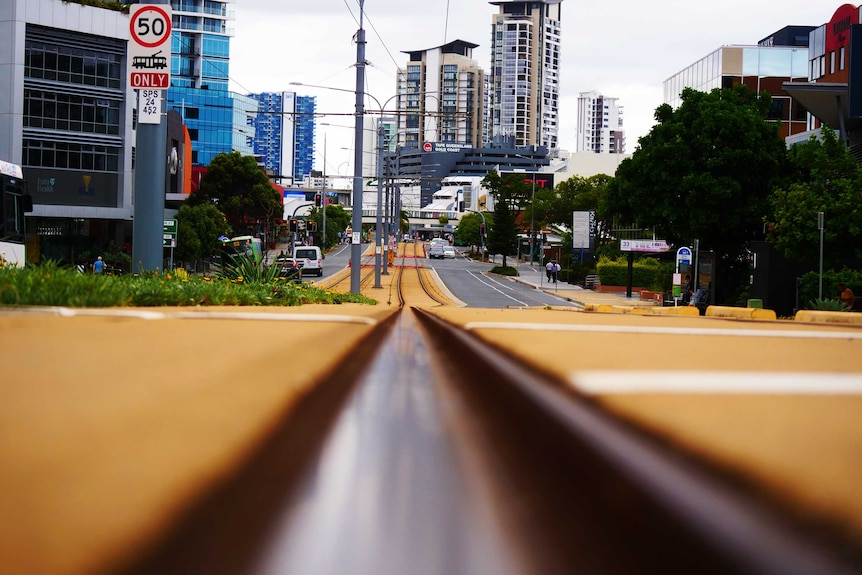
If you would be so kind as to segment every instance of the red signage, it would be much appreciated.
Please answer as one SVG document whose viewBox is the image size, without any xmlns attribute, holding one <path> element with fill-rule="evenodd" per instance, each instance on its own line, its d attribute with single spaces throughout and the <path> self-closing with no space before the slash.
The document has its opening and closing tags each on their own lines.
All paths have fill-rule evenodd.
<svg viewBox="0 0 862 575">
<path fill-rule="evenodd" d="M 131 88 L 138 89 L 166 89 L 170 88 L 170 74 L 166 73 L 146 72 L 137 72 L 131 71 L 129 80 Z"/>
<path fill-rule="evenodd" d="M 423 146 L 423 150 L 426 152 L 431 152 L 433 148 L 432 144 L 428 142 L 425 142 Z"/>
<path fill-rule="evenodd" d="M 851 4 L 844 4 L 837 9 L 829 23 L 826 26 L 826 40 L 825 44 L 826 53 L 836 51 L 848 45 L 849 41 L 851 25 L 859 24 L 859 9 Z"/>
</svg>

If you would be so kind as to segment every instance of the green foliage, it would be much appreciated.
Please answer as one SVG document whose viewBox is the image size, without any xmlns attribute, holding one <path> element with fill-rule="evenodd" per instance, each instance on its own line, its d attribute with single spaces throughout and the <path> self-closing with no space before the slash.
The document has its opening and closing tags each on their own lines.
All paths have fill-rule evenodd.
<svg viewBox="0 0 862 575">
<path fill-rule="evenodd" d="M 665 262 L 652 258 L 642 258 L 632 263 L 632 287 L 643 287 L 653 291 L 667 291 L 671 286 L 673 269 L 673 263 Z M 628 264 L 625 258 L 614 260 L 603 258 L 595 266 L 602 285 L 619 286 L 627 286 L 628 270 Z"/>
<path fill-rule="evenodd" d="M 547 223 L 571 228 L 572 224 L 573 212 L 580 211 L 596 210 L 596 232 L 597 238 L 610 238 L 610 220 L 605 220 L 600 210 L 604 194 L 613 177 L 605 174 L 599 174 L 587 177 L 574 176 L 560 183 L 552 190 L 542 190 L 536 194 L 536 219 Z"/>
<path fill-rule="evenodd" d="M 312 303 L 336 304 L 350 302 L 372 304 L 376 302 L 358 294 L 340 294 L 281 279 L 269 281 L 250 281 L 246 279 L 214 279 L 184 274 L 150 272 L 143 275 L 108 276 L 103 274 L 80 273 L 76 269 L 59 267 L 56 262 L 47 262 L 39 265 L 20 268 L 9 266 L 0 266 L 0 306 L 35 306 L 94 307 L 239 305 L 244 306 L 290 306 Z"/>
<path fill-rule="evenodd" d="M 482 243 L 480 235 L 480 226 L 482 222 L 482 216 L 475 213 L 464 213 L 459 221 L 459 224 L 455 232 L 458 242 L 463 245 L 480 246 Z"/>
<path fill-rule="evenodd" d="M 276 265 L 271 265 L 267 266 L 258 264 L 252 259 L 244 255 L 236 255 L 224 254 L 226 259 L 217 273 L 218 278 L 232 280 L 240 280 L 246 282 L 269 283 L 278 279 L 280 270 L 280 266 Z"/>
<path fill-rule="evenodd" d="M 87 6 L 97 7 L 120 12 L 127 14 L 129 13 L 130 5 L 129 3 L 122 2 L 118 0 L 63 0 L 64 3 L 72 3 Z"/>
<path fill-rule="evenodd" d="M 516 268 L 509 266 L 496 266 L 491 269 L 489 273 L 493 273 L 505 276 L 518 276 L 519 274 Z"/>
<path fill-rule="evenodd" d="M 837 297 L 838 293 L 837 283 L 842 283 L 856 294 L 862 294 L 862 271 L 844 268 L 840 271 L 830 270 L 823 271 L 823 299 L 829 299 L 833 294 Z M 808 272 L 800 278 L 797 286 L 800 305 L 804 307 L 806 302 L 813 302 L 819 300 L 819 272 Z"/>
<path fill-rule="evenodd" d="M 252 156 L 242 156 L 239 152 L 219 153 L 214 157 L 201 181 L 199 190 L 190 196 L 186 203 L 192 206 L 208 203 L 214 204 L 225 216 L 235 235 L 254 235 L 260 232 L 277 230 L 283 215 L 283 206 L 282 199 Z"/>
<path fill-rule="evenodd" d="M 622 162 L 603 197 L 602 215 L 654 229 L 658 236 L 675 245 L 686 245 L 698 237 L 702 249 L 715 251 L 722 259 L 733 259 L 744 253 L 746 243 L 762 235 L 763 215 L 767 213 L 769 195 L 785 164 L 785 146 L 778 133 L 776 124 L 766 121 L 772 99 L 766 94 L 756 95 L 743 85 L 730 89 L 716 89 L 706 94 L 687 88 L 682 92 L 682 104 L 675 110 L 665 103 L 656 110 L 657 125 L 641 140 L 632 157 Z"/>
<path fill-rule="evenodd" d="M 522 176 L 511 175 L 501 178 L 494 170 L 487 174 L 482 183 L 494 197 L 493 226 L 489 222 L 488 241 L 487 246 L 491 254 L 499 254 L 503 256 L 503 267 L 506 268 L 506 257 L 517 254 L 517 236 L 518 232 L 512 207 L 519 201 L 523 201 L 523 191 L 525 187 Z"/>
<path fill-rule="evenodd" d="M 851 309 L 844 304 L 844 303 L 837 299 L 820 299 L 816 298 L 809 303 L 808 309 L 822 311 L 836 311 L 847 312 Z"/>
<path fill-rule="evenodd" d="M 177 237 L 176 258 L 182 261 L 194 261 L 209 257 L 220 253 L 221 243 L 218 239 L 219 236 L 231 236 L 231 230 L 224 215 L 214 204 L 206 202 L 195 205 L 183 204 L 177 214 L 178 233 Z"/>
<path fill-rule="evenodd" d="M 330 248 L 339 243 L 339 235 L 351 226 L 351 214 L 345 210 L 343 206 L 335 204 L 328 204 L 326 207 L 326 237 L 322 245 L 325 250 Z M 313 221 L 317 223 L 317 232 L 315 232 L 315 240 L 319 246 L 323 231 L 323 208 L 314 207 L 310 212 L 308 220 Z"/>
<path fill-rule="evenodd" d="M 821 140 L 813 136 L 808 142 L 793 146 L 788 153 L 792 174 L 792 183 L 776 190 L 770 199 L 773 216 L 765 219 L 769 233 L 767 237 L 785 257 L 798 260 L 816 259 L 819 255 L 820 233 L 818 226 L 818 212 L 824 212 L 824 259 L 827 265 L 833 265 L 862 255 L 862 171 L 843 142 L 838 139 L 834 131 L 825 126 L 821 130 Z"/>
</svg>

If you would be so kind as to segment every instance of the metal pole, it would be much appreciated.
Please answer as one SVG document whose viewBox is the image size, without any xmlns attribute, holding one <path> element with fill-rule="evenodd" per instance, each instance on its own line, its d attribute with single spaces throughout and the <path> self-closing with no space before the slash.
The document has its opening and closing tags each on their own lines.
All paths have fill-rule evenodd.
<svg viewBox="0 0 862 575">
<path fill-rule="evenodd" d="M 356 73 L 355 110 L 354 175 L 353 179 L 352 210 L 351 266 L 351 294 L 360 294 L 362 246 L 361 242 L 362 220 L 362 205 L 363 183 L 362 178 L 363 156 L 364 107 L 365 53 L 366 41 L 363 27 L 364 15 L 364 0 L 359 0 L 360 12 L 359 10 L 360 25 L 356 35 L 357 53 Z"/>
<path fill-rule="evenodd" d="M 323 187 L 321 202 L 323 211 L 322 218 L 322 235 L 321 248 L 325 253 L 326 247 L 326 219 L 327 199 L 326 168 L 326 134 L 324 134 L 324 143 Z"/>
<path fill-rule="evenodd" d="M 824 232 L 825 225 L 824 216 L 824 212 L 818 212 L 818 226 L 820 233 L 820 243 L 819 266 L 819 292 L 818 299 L 822 299 L 823 276 Z"/>
<path fill-rule="evenodd" d="M 531 208 L 531 233 L 533 237 L 531 244 L 530 265 L 532 269 L 533 266 L 535 248 L 535 244 L 536 232 L 534 225 L 535 220 L 534 217 L 534 213 L 535 183 L 535 165 L 534 167 L 532 178 L 532 185 Z"/>
<path fill-rule="evenodd" d="M 391 216 L 390 195 L 390 185 L 389 178 L 387 177 L 386 181 L 385 194 L 384 231 L 387 243 L 387 250 L 388 248 L 388 241 L 392 234 L 391 224 L 392 220 Z M 389 275 L 388 269 L 389 267 L 388 256 L 384 258 L 383 262 L 382 275 Z M 389 172 L 388 160 L 384 170 L 388 176 Z M 397 245 L 397 235 L 396 237 L 396 247 Z"/>
<path fill-rule="evenodd" d="M 378 120 L 377 133 L 377 145 L 378 149 L 377 162 L 377 195 L 376 218 L 376 224 L 375 233 L 377 246 L 375 248 L 375 279 L 374 288 L 380 288 L 381 266 L 381 255 L 384 249 L 384 243 L 382 224 L 382 212 L 383 208 L 382 201 L 382 163 L 383 131 L 383 125 Z"/>
</svg>

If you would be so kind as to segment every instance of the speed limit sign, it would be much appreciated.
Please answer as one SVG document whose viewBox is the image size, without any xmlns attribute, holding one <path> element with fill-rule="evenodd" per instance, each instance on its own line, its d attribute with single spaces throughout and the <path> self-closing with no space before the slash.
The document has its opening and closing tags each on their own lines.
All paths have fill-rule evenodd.
<svg viewBox="0 0 862 575">
<path fill-rule="evenodd" d="M 170 85 L 170 67 L 171 47 L 170 40 L 172 25 L 172 11 L 170 5 L 157 5 L 137 4 L 130 7 L 130 37 L 128 59 L 128 78 L 129 86 L 136 89 L 167 89 Z"/>
</svg>

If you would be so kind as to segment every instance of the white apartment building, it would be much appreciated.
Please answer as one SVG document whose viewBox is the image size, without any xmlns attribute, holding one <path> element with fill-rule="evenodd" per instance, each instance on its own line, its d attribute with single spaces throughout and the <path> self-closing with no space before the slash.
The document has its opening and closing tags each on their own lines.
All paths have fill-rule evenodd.
<svg viewBox="0 0 862 575">
<path fill-rule="evenodd" d="M 435 48 L 408 52 L 409 60 L 405 68 L 399 70 L 397 90 L 397 129 L 395 134 L 399 146 L 417 148 L 427 142 L 476 147 L 482 146 L 482 130 L 484 87 L 484 72 L 472 57 L 472 50 L 478 45 L 460 40 L 456 40 Z"/>
<path fill-rule="evenodd" d="M 578 100 L 578 109 L 576 143 L 576 152 L 591 152 L 603 154 L 625 154 L 625 139 L 623 127 L 623 107 L 618 104 L 618 98 L 604 96 L 596 91 L 580 92 Z"/>
<path fill-rule="evenodd" d="M 489 3 L 499 7 L 499 13 L 492 18 L 490 81 L 489 79 L 489 104 L 487 112 L 487 126 L 492 140 L 501 137 L 514 136 L 514 146 L 547 146 L 553 155 L 558 145 L 559 122 L 558 118 L 560 54 L 560 28 L 561 0 L 497 0 Z"/>
</svg>

